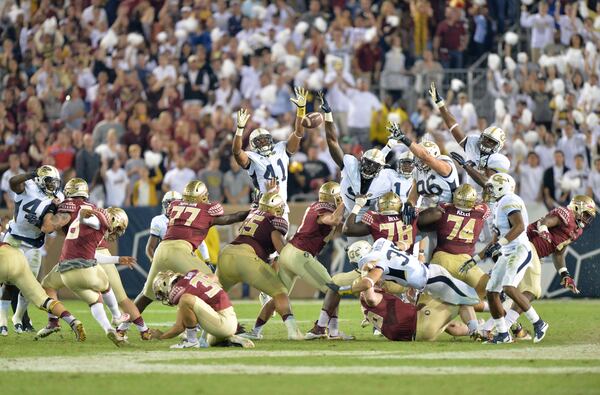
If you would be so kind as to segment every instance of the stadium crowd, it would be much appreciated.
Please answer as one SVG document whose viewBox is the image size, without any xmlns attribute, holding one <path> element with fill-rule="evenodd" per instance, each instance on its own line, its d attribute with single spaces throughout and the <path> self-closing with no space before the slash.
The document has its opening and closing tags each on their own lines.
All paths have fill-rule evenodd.
<svg viewBox="0 0 600 395">
<path fill-rule="evenodd" d="M 523 1 L 519 12 L 517 1 L 406 0 L 400 1 L 311 1 L 101 0 L 5 0 L 0 6 L 0 159 L 2 202 L 11 210 L 13 205 L 8 179 L 47 163 L 59 168 L 65 182 L 76 175 L 89 182 L 92 192 L 91 201 L 109 206 L 158 205 L 164 191 L 182 189 L 188 181 L 198 178 L 207 184 L 212 201 L 248 204 L 252 181 L 230 156 L 236 111 L 241 107 L 251 109 L 250 129 L 260 126 L 271 131 L 275 139 L 285 139 L 293 130 L 293 85 L 309 89 L 308 110 L 318 105 L 317 92 L 323 90 L 332 108 L 344 151 L 356 154 L 387 141 L 386 123 L 398 121 L 409 136 L 420 138 L 427 133 L 449 151 L 451 138 L 425 91 L 432 80 L 451 89 L 444 93 L 463 130 L 475 135 L 493 122 L 505 130 L 508 138 L 503 153 L 510 157 L 524 202 L 544 202 L 548 208 L 567 202 L 576 194 L 588 194 L 600 203 L 600 127 L 597 113 L 600 109 L 598 46 L 600 42 L 600 3 L 560 1 L 541 2 Z M 327 180 L 336 179 L 337 168 L 320 133 L 309 133 L 291 161 L 289 195 L 299 199 L 316 191 Z M 448 80 L 443 70 L 468 67 L 489 51 L 494 52 L 499 44 L 504 54 L 488 56 L 487 95 L 494 99 L 494 120 L 477 116 L 478 102 L 470 103 L 464 81 Z M 413 106 L 405 100 L 415 89 L 420 99 Z"/>
</svg>

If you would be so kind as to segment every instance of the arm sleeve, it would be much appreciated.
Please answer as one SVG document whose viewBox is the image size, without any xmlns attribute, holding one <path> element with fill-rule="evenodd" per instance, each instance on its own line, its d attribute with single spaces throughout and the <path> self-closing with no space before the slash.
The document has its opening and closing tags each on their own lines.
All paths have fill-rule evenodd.
<svg viewBox="0 0 600 395">
<path fill-rule="evenodd" d="M 287 234 L 289 225 L 285 219 L 280 217 L 274 217 L 271 221 L 271 223 L 274 229 L 278 231 L 283 235 L 285 236 Z"/>
<path fill-rule="evenodd" d="M 204 261 L 210 261 L 210 257 L 207 245 L 206 245 L 205 241 L 203 241 L 198 248 L 198 250 L 200 253 Z"/>
<path fill-rule="evenodd" d="M 119 263 L 119 256 L 106 255 L 106 254 L 96 252 L 95 254 L 95 258 L 98 264 L 115 264 Z"/>
<path fill-rule="evenodd" d="M 372 210 L 371 212 L 370 210 L 363 214 L 363 215 L 361 219 L 362 222 L 370 226 L 372 226 L 374 222 L 374 219 L 372 215 Z"/>
</svg>

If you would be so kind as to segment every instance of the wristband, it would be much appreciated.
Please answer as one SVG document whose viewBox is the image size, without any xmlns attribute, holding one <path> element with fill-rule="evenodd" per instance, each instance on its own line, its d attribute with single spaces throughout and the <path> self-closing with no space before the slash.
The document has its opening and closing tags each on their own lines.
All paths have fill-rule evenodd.
<svg viewBox="0 0 600 395">
<path fill-rule="evenodd" d="M 449 131 L 452 132 L 453 130 L 454 129 L 459 126 L 458 123 L 453 124 L 450 128 Z"/>
<path fill-rule="evenodd" d="M 501 244 L 499 245 L 504 246 L 510 242 L 504 237 L 502 237 L 502 238 L 498 240 L 498 244 Z"/>
<path fill-rule="evenodd" d="M 482 260 L 481 259 L 479 255 L 476 255 L 472 257 L 473 261 L 477 263 L 478 263 Z"/>
<path fill-rule="evenodd" d="M 332 112 L 328 112 L 324 113 L 324 118 L 325 122 L 333 122 Z"/>
<path fill-rule="evenodd" d="M 238 126 L 236 130 L 236 134 L 234 135 L 239 136 L 241 136 L 239 137 L 243 136 L 244 130 L 244 128 Z"/>
<path fill-rule="evenodd" d="M 353 214 L 357 215 L 359 213 L 362 208 L 360 205 L 357 205 L 355 204 L 351 212 Z"/>
<path fill-rule="evenodd" d="M 306 112 L 306 107 L 304 106 L 302 107 L 297 107 L 296 116 L 300 118 L 303 118 L 305 116 Z"/>
<path fill-rule="evenodd" d="M 538 225 L 537 230 L 540 232 L 545 232 L 543 233 L 549 232 L 549 230 L 547 226 L 545 225 Z"/>
<path fill-rule="evenodd" d="M 445 106 L 445 102 L 443 99 L 435 103 L 438 108 L 444 107 Z"/>
<path fill-rule="evenodd" d="M 412 144 L 412 140 L 408 137 L 405 135 L 403 135 L 403 136 L 399 138 L 399 142 L 400 141 L 408 147 Z"/>
<path fill-rule="evenodd" d="M 558 269 L 558 272 L 561 277 L 561 278 L 570 277 L 570 273 L 569 273 L 567 268 L 566 267 L 562 267 Z"/>
</svg>

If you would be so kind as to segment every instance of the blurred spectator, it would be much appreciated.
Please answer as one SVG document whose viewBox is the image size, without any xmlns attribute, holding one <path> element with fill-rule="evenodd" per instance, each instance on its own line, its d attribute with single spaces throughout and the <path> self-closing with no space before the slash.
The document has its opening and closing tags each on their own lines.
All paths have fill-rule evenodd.
<svg viewBox="0 0 600 395">
<path fill-rule="evenodd" d="M 433 42 L 433 47 L 436 58 L 440 61 L 444 68 L 461 68 L 464 66 L 463 51 L 467 48 L 468 40 L 467 31 L 463 23 L 460 19 L 460 9 L 453 7 L 446 8 L 446 17 L 442 22 L 438 24 Z"/>
<path fill-rule="evenodd" d="M 183 156 L 178 156 L 172 159 L 176 166 L 170 170 L 166 173 L 162 184 L 162 188 L 164 192 L 172 190 L 182 193 L 184 188 L 186 184 L 196 178 L 195 172 L 187 166 L 185 160 Z"/>
<path fill-rule="evenodd" d="M 365 42 L 357 49 L 354 60 L 358 69 L 359 74 L 361 78 L 366 80 L 369 84 L 373 81 L 378 81 L 381 67 L 381 63 L 383 55 L 381 49 L 377 44 L 376 40 L 372 39 L 369 41 Z"/>
<path fill-rule="evenodd" d="M 76 152 L 68 132 L 64 130 L 60 132 L 59 131 L 56 142 L 48 148 L 48 152 L 54 159 L 55 163 L 55 167 L 61 172 L 72 167 L 73 167 Z"/>
<path fill-rule="evenodd" d="M 429 40 L 429 21 L 433 14 L 433 10 L 428 0 L 410 0 L 410 12 L 414 27 L 414 55 L 420 58 L 427 47 Z"/>
<path fill-rule="evenodd" d="M 564 205 L 566 202 L 563 197 L 563 193 L 561 189 L 561 181 L 564 175 L 569 169 L 565 165 L 563 152 L 557 149 L 554 153 L 554 165 L 544 171 L 543 178 L 543 197 L 546 207 L 550 210 L 560 205 Z"/>
<path fill-rule="evenodd" d="M 28 153 L 32 160 L 34 166 L 40 165 L 46 153 L 48 148 L 46 142 L 46 132 L 43 128 L 34 133 L 34 138 L 32 144 L 29 146 Z"/>
<path fill-rule="evenodd" d="M 586 161 L 585 159 L 587 142 L 584 134 L 576 132 L 573 124 L 569 123 L 562 129 L 562 136 L 557 143 L 557 149 L 561 150 L 564 153 L 566 166 L 571 169 L 575 169 L 575 159 L 576 155 L 581 155 L 584 160 L 584 166 L 586 166 Z"/>
<path fill-rule="evenodd" d="M 596 204 L 600 204 L 600 158 L 596 158 L 594 162 L 594 168 L 590 174 L 588 179 L 587 192 L 586 194 L 591 197 L 595 200 Z"/>
<path fill-rule="evenodd" d="M 434 60 L 433 53 L 429 50 L 424 50 L 423 55 L 423 59 L 417 61 L 411 70 L 412 73 L 416 75 L 415 91 L 420 92 L 426 91 L 430 86 L 432 82 L 435 82 L 436 86 L 442 87 L 443 73 L 443 68 L 441 64 Z"/>
<path fill-rule="evenodd" d="M 540 165 L 539 156 L 534 152 L 529 152 L 527 156 L 527 162 L 523 163 L 517 162 L 515 173 L 517 173 L 519 182 L 519 195 L 527 205 L 541 201 L 542 193 L 542 185 L 544 170 Z"/>
<path fill-rule="evenodd" d="M 103 159 L 101 169 L 101 175 L 104 182 L 106 195 L 105 206 L 110 207 L 122 207 L 127 205 L 127 195 L 129 180 L 126 172 L 122 167 L 121 160 L 117 157 L 111 160 Z"/>
<path fill-rule="evenodd" d="M 141 148 L 138 144 L 134 144 L 129 147 L 128 151 L 129 157 L 125 164 L 125 170 L 129 179 L 130 185 L 133 186 L 140 177 L 143 170 L 147 169 L 145 161 L 141 157 Z M 162 174 L 160 178 L 162 179 Z"/>
<path fill-rule="evenodd" d="M 227 203 L 232 204 L 237 204 L 241 205 L 248 204 L 250 201 L 249 195 L 252 184 L 252 182 L 247 172 L 240 167 L 234 157 L 232 156 L 230 160 L 230 170 L 226 172 L 223 178 L 223 189 L 224 195 L 227 200 Z"/>
<path fill-rule="evenodd" d="M 396 98 L 402 97 L 402 92 L 408 88 L 408 83 L 407 72 L 405 68 L 405 56 L 400 45 L 400 36 L 394 36 L 391 40 L 391 48 L 385 55 L 385 63 L 381 75 L 380 83 L 388 92 L 393 91 L 395 99 Z"/>
<path fill-rule="evenodd" d="M 99 154 L 102 160 L 111 160 L 119 157 L 122 152 L 122 148 L 121 144 L 118 144 L 118 135 L 116 129 L 110 129 L 107 134 L 106 143 L 100 144 L 94 151 Z"/>
<path fill-rule="evenodd" d="M 139 167 L 137 174 L 138 178 L 133 185 L 131 198 L 133 206 L 156 206 L 160 203 L 157 194 L 157 186 L 162 180 L 162 173 L 158 167 L 154 169 L 155 176 L 150 177 L 150 170 L 145 167 Z"/>
<path fill-rule="evenodd" d="M 25 173 L 25 171 L 21 168 L 20 163 L 19 154 L 11 154 L 9 157 L 9 167 L 2 175 L 0 183 L 0 189 L 2 192 L 4 201 L 7 209 L 9 213 L 14 213 L 14 202 L 15 194 L 10 187 L 9 180 L 14 176 Z"/>
<path fill-rule="evenodd" d="M 394 98 L 390 94 L 386 95 L 379 111 L 372 113 L 370 132 L 370 141 L 384 146 L 387 143 L 389 136 L 387 129 L 389 122 L 394 122 L 401 123 L 408 120 L 408 115 L 404 109 L 400 105 L 398 101 L 394 102 Z"/>
<path fill-rule="evenodd" d="M 67 92 L 66 97 L 61 109 L 60 116 L 65 125 L 65 127 L 71 130 L 82 130 L 85 122 L 85 106 L 78 87 L 75 87 Z"/>
<path fill-rule="evenodd" d="M 554 134 L 555 133 L 547 132 L 544 125 L 539 125 L 537 128 L 538 135 L 542 137 L 543 143 L 536 146 L 535 149 L 536 154 L 538 155 L 540 160 L 540 164 L 543 169 L 547 169 L 554 164 L 554 153 L 556 150 L 556 138 Z"/>
<path fill-rule="evenodd" d="M 114 130 L 119 141 L 125 132 L 125 128 L 119 115 L 118 117 L 113 110 L 109 108 L 105 108 L 103 112 L 103 120 L 96 124 L 93 130 L 93 139 L 95 147 L 107 141 L 107 137 L 110 130 Z"/>
<path fill-rule="evenodd" d="M 352 137 L 366 150 L 369 146 L 369 137 L 372 113 L 380 110 L 382 106 L 380 101 L 374 94 L 369 91 L 369 82 L 362 78 L 357 81 L 357 89 L 352 88 L 348 90 L 348 97 L 352 100 L 348 114 L 348 134 Z"/>
<path fill-rule="evenodd" d="M 87 133 L 83 138 L 83 147 L 77 154 L 75 160 L 76 176 L 85 180 L 91 186 L 101 166 L 101 157 L 94 149 L 93 144 L 94 146 L 93 137 Z"/>
<path fill-rule="evenodd" d="M 354 88 L 355 84 L 354 78 L 350 72 L 344 70 L 344 66 L 342 61 L 338 59 L 333 62 L 332 70 L 328 72 L 324 79 L 324 83 L 327 90 L 327 100 L 332 110 L 334 121 L 338 130 L 342 134 L 348 133 L 348 113 L 351 106 L 351 102 L 347 94 L 349 89 Z"/>
<path fill-rule="evenodd" d="M 565 201 L 569 200 L 576 195 L 585 195 L 587 191 L 589 172 L 586 168 L 584 156 L 581 154 L 576 154 L 574 158 L 574 168 L 564 173 L 561 182 L 563 190 L 563 200 Z"/>
<path fill-rule="evenodd" d="M 302 172 L 295 174 L 296 178 L 304 193 L 317 192 L 322 184 L 329 180 L 330 176 L 331 176 L 327 164 L 319 159 L 318 156 L 320 150 L 319 146 L 313 145 L 308 148 L 307 159 L 302 165 Z"/>
<path fill-rule="evenodd" d="M 209 192 L 210 200 L 217 202 L 223 202 L 223 174 L 220 170 L 220 159 L 217 153 L 213 152 L 210 156 L 207 167 L 198 173 L 198 179 L 203 182 L 204 182 Z"/>
<path fill-rule="evenodd" d="M 554 41 L 554 30 L 555 22 L 551 15 L 548 14 L 548 4 L 544 1 L 538 2 L 538 13 L 532 15 L 529 13 L 526 5 L 521 5 L 521 17 L 520 22 L 522 27 L 531 28 L 531 41 L 530 45 L 531 51 L 532 61 L 537 62 L 545 46 L 546 46 Z"/>
</svg>

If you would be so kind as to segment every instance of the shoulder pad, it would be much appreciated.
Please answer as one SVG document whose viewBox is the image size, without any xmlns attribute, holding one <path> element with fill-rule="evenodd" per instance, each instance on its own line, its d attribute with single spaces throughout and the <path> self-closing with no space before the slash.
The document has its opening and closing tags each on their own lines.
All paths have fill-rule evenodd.
<svg viewBox="0 0 600 395">
<path fill-rule="evenodd" d="M 317 203 L 313 203 L 312 207 L 314 211 L 315 211 L 319 214 L 331 212 L 335 211 L 335 207 L 330 203 L 324 202 L 315 202 Z"/>
</svg>

